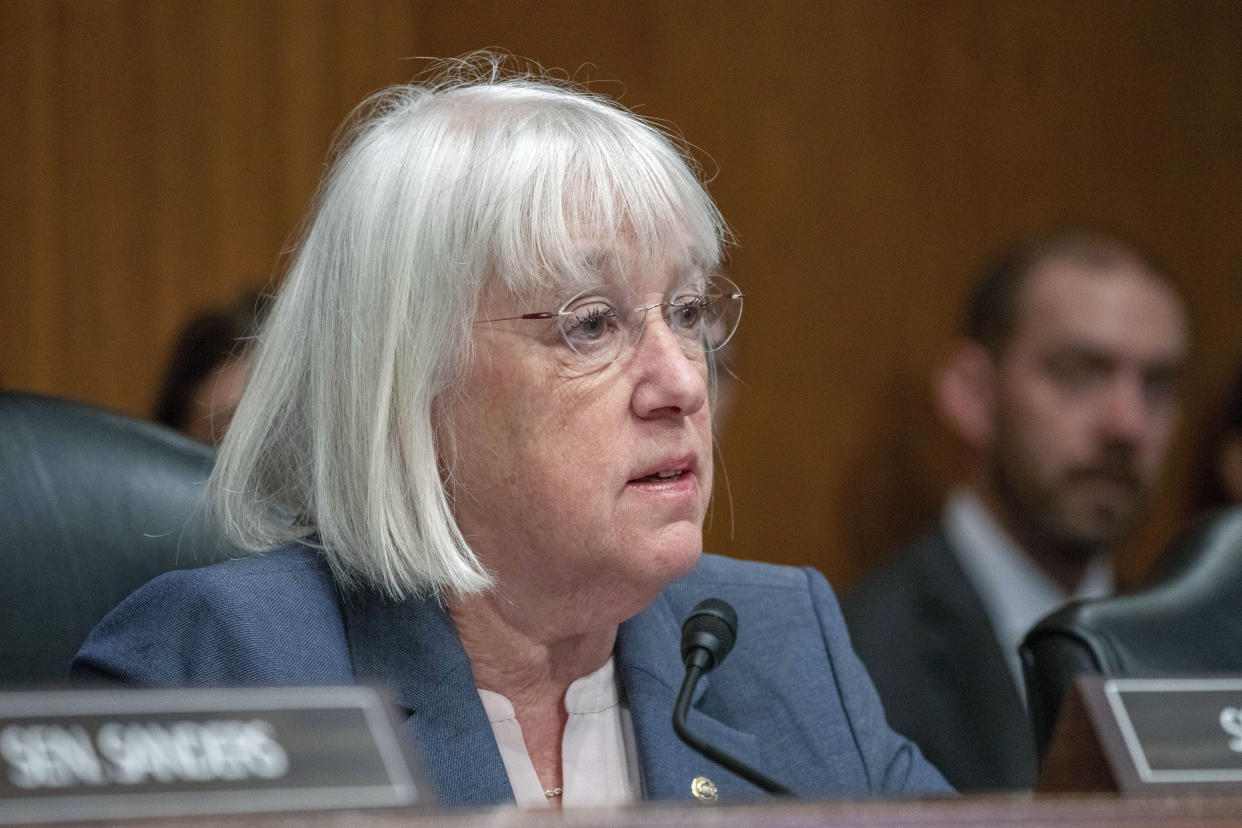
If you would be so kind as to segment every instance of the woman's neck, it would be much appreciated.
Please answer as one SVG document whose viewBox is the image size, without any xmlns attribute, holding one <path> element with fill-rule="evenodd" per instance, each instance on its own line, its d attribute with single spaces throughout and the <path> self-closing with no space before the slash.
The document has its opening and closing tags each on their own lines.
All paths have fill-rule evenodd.
<svg viewBox="0 0 1242 828">
<path fill-rule="evenodd" d="M 566 690 L 574 681 L 601 668 L 611 656 L 617 633 L 616 625 L 559 634 L 554 630 L 518 617 L 510 605 L 493 593 L 453 600 L 448 608 L 471 664 L 477 686 L 504 696 L 513 705 L 531 761 L 545 789 L 561 787 L 561 742 L 567 718 L 564 702 Z"/>
<path fill-rule="evenodd" d="M 573 681 L 602 667 L 611 655 L 617 632 L 616 625 L 577 631 L 562 631 L 543 625 L 529 623 L 493 593 L 452 600 L 449 611 L 470 661 L 478 686 L 504 695 L 516 704 L 519 698 L 554 694 L 558 704 L 566 689 Z"/>
</svg>

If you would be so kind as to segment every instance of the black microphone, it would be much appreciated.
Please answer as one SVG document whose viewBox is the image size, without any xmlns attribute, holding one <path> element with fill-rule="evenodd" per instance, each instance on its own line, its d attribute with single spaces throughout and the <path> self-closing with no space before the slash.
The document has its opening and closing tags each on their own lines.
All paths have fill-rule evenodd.
<svg viewBox="0 0 1242 828">
<path fill-rule="evenodd" d="M 675 704 L 672 723 L 677 736 L 693 749 L 770 793 L 793 796 L 792 791 L 754 769 L 694 736 L 686 727 L 686 718 L 694 689 L 700 677 L 720 665 L 731 650 L 736 640 L 737 618 L 735 610 L 724 600 L 709 597 L 696 605 L 682 627 L 681 651 L 686 674 Z"/>
</svg>

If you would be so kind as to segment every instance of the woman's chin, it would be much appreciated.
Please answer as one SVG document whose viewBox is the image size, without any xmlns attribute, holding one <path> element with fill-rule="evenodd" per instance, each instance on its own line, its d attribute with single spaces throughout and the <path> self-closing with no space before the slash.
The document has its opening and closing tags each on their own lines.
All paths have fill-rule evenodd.
<svg viewBox="0 0 1242 828">
<path fill-rule="evenodd" d="M 642 580 L 647 581 L 657 594 L 671 581 L 688 574 L 697 564 L 702 554 L 702 542 L 701 533 L 697 530 L 684 537 L 667 538 L 648 554 L 643 556 L 642 573 Z"/>
</svg>

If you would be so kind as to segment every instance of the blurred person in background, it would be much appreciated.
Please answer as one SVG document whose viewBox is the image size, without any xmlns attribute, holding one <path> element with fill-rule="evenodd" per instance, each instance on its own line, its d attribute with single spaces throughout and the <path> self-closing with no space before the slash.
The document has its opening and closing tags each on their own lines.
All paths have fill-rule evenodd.
<svg viewBox="0 0 1242 828">
<path fill-rule="evenodd" d="M 886 567 L 866 579 L 842 601 L 853 642 L 879 690 L 891 726 L 915 741 L 958 790 L 975 791 L 1030 788 L 1036 772 L 1033 738 L 1024 707 L 1025 687 L 1017 649 L 1026 632 L 1041 618 L 1070 599 L 1105 596 L 1115 590 L 1111 555 L 1137 522 L 1160 472 L 1179 412 L 1180 382 L 1187 351 L 1187 325 L 1182 302 L 1162 269 L 1132 245 L 1098 233 L 1067 232 L 1018 244 L 1000 254 L 982 273 L 969 299 L 961 337 L 939 370 L 933 386 L 939 410 L 972 455 L 969 480 L 949 495 L 939 524 Z"/>
<path fill-rule="evenodd" d="M 164 374 L 152 418 L 204 443 L 217 444 L 222 438 L 244 390 L 249 364 L 246 346 L 266 311 L 268 297 L 258 291 L 248 290 L 224 307 L 207 310 L 195 315 L 182 329 Z"/>
</svg>

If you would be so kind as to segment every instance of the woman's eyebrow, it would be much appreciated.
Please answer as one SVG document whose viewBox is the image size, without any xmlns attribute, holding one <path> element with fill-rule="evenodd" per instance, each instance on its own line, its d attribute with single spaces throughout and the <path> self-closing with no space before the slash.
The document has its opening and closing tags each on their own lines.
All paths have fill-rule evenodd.
<svg viewBox="0 0 1242 828">
<path fill-rule="evenodd" d="M 566 272 L 558 273 L 555 281 L 560 288 L 584 289 L 608 280 L 609 275 L 620 270 L 616 266 L 617 258 L 614 252 L 603 249 L 585 249 L 576 255 L 567 264 Z"/>
<path fill-rule="evenodd" d="M 700 283 L 707 282 L 717 275 L 722 275 L 721 269 L 715 264 L 695 260 L 687 263 L 673 270 L 674 282 L 679 285 L 688 285 L 692 283 Z"/>
<path fill-rule="evenodd" d="M 708 280 L 723 272 L 716 257 L 703 256 L 699 250 L 685 250 L 670 263 L 666 257 L 657 256 L 641 257 L 627 265 L 626 260 L 618 251 L 607 246 L 581 248 L 554 277 L 554 293 L 579 291 L 603 284 L 614 284 L 628 289 L 634 285 L 645 268 L 662 268 L 671 290 Z"/>
</svg>

